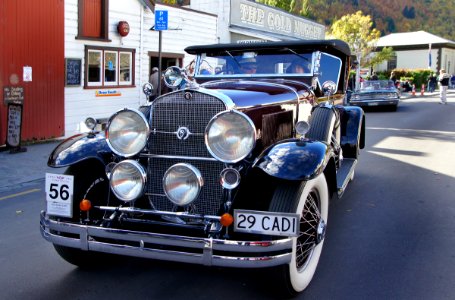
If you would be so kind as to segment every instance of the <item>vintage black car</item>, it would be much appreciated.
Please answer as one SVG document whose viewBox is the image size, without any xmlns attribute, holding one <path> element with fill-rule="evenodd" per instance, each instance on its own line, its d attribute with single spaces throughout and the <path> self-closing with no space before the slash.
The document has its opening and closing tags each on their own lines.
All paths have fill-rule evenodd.
<svg viewBox="0 0 455 300">
<path fill-rule="evenodd" d="M 350 50 L 346 43 L 338 40 L 205 45 L 188 47 L 185 51 L 196 56 L 194 75 L 176 67 L 169 68 L 164 75 L 167 84 L 175 90 L 138 109 L 122 109 L 109 118 L 105 132 L 92 132 L 71 137 L 61 143 L 50 155 L 48 165 L 56 168 L 67 167 L 65 174 L 46 174 L 46 211 L 41 212 L 40 225 L 42 236 L 53 244 L 58 254 L 70 263 L 80 266 L 94 265 L 99 262 L 99 253 L 107 253 L 212 266 L 247 268 L 265 268 L 282 281 L 274 281 L 274 289 L 281 288 L 290 295 L 304 290 L 314 275 L 324 242 L 327 224 L 329 201 L 332 197 L 341 197 L 354 173 L 360 149 L 364 147 L 364 114 L 361 108 L 341 105 L 345 94 L 350 63 Z"/>
<path fill-rule="evenodd" d="M 400 93 L 392 80 L 370 80 L 361 82 L 360 89 L 353 92 L 350 99 L 349 104 L 354 106 L 369 107 L 381 106 L 385 106 L 389 108 L 394 111 L 396 111 L 400 101 Z"/>
</svg>

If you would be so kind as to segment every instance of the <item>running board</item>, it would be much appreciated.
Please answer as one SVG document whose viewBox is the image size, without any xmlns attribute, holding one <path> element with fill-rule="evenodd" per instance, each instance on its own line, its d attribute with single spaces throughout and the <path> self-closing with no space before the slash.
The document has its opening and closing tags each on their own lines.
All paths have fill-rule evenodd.
<svg viewBox="0 0 455 300">
<path fill-rule="evenodd" d="M 337 189 L 338 197 L 341 198 L 354 172 L 356 164 L 357 164 L 357 159 L 348 158 L 344 158 L 340 167 L 338 170 L 336 177 L 337 179 Z"/>
</svg>

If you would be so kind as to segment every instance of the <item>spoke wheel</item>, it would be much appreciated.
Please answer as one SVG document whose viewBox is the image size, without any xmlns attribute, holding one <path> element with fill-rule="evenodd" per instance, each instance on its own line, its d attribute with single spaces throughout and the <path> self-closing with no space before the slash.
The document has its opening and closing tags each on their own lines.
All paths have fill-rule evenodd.
<svg viewBox="0 0 455 300">
<path fill-rule="evenodd" d="M 272 199 L 269 210 L 271 211 L 295 213 L 300 214 L 300 231 L 299 236 L 293 238 L 292 258 L 289 264 L 278 268 L 278 272 L 274 270 L 278 280 L 281 281 L 280 286 L 275 288 L 281 288 L 281 296 L 293 296 L 302 291 L 308 286 L 315 272 L 322 250 L 326 229 L 326 225 L 328 214 L 328 205 L 329 197 L 327 184 L 324 174 L 321 174 L 317 177 L 307 182 L 295 183 L 289 182 L 280 184 L 277 188 Z"/>
</svg>

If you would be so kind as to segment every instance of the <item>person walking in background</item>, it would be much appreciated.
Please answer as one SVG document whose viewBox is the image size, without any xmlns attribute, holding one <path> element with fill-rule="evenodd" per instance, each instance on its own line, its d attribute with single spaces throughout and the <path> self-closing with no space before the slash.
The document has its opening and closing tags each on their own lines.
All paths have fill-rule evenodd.
<svg viewBox="0 0 455 300">
<path fill-rule="evenodd" d="M 153 67 L 152 70 L 152 72 L 150 76 L 149 82 L 152 84 L 153 88 L 152 94 L 150 96 L 150 101 L 153 101 L 158 95 L 158 76 L 159 74 L 158 69 L 157 67 Z"/>
<path fill-rule="evenodd" d="M 436 74 L 434 73 L 432 73 L 429 78 L 428 83 L 428 91 L 430 92 L 434 92 L 436 87 L 437 79 Z"/>
<path fill-rule="evenodd" d="M 441 69 L 440 72 L 438 79 L 439 84 L 440 96 L 440 104 L 447 104 L 447 91 L 449 83 L 450 77 L 450 75 L 445 72 L 445 69 Z"/>
<path fill-rule="evenodd" d="M 400 87 L 396 76 L 394 71 L 392 71 L 390 76 L 390 80 L 393 81 L 394 84 L 397 89 L 400 90 Z"/>
</svg>

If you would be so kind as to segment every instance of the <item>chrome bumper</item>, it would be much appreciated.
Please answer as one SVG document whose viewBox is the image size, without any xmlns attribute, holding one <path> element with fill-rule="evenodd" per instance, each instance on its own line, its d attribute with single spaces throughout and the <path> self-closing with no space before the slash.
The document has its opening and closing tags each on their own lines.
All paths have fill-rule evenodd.
<svg viewBox="0 0 455 300">
<path fill-rule="evenodd" d="M 40 230 L 43 237 L 51 243 L 88 251 L 95 251 L 137 257 L 214 266 L 252 268 L 270 267 L 289 263 L 291 259 L 292 239 L 288 238 L 271 241 L 239 241 L 208 238 L 197 238 L 193 237 L 151 233 L 83 225 L 50 220 L 45 211 L 41 211 L 40 218 Z M 159 246 L 173 246 L 172 250 L 162 250 Z M 213 251 L 222 251 L 224 255 L 216 255 Z M 109 239 L 110 242 L 102 242 L 98 239 Z M 70 234 L 75 237 L 68 237 L 60 234 Z M 137 241 L 137 246 L 131 245 Z M 278 251 L 282 254 L 272 254 Z M 248 256 L 243 255 L 248 252 Z"/>
</svg>

